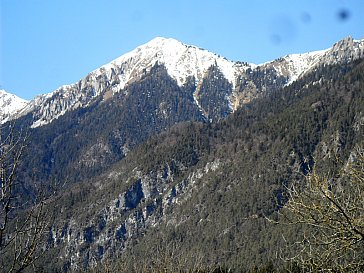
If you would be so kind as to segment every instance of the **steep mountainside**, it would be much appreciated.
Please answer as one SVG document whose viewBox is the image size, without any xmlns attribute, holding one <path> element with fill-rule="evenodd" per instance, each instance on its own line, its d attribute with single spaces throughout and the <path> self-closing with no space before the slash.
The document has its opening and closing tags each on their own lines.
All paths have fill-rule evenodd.
<svg viewBox="0 0 364 273">
<path fill-rule="evenodd" d="M 117 270 L 137 271 L 166 259 L 180 268 L 194 268 L 196 260 L 200 266 L 215 264 L 225 265 L 230 268 L 249 269 L 276 259 L 276 255 L 284 245 L 282 238 L 294 238 L 297 230 L 270 224 L 264 218 L 274 214 L 284 203 L 283 193 L 287 185 L 300 182 L 313 165 L 325 173 L 334 175 L 341 163 L 336 158 L 347 159 L 355 146 L 364 144 L 362 138 L 364 130 L 364 62 L 357 62 L 346 65 L 322 66 L 286 88 L 272 92 L 269 97 L 258 99 L 242 108 L 224 120 L 213 124 L 189 122 L 177 126 L 150 139 L 131 152 L 128 156 L 102 175 L 72 188 L 53 209 L 57 219 L 48 240 L 50 265 L 57 264 L 65 270 L 94 266 L 103 261 L 110 260 Z M 114 260 L 118 252 L 121 256 Z M 53 257 L 60 257 L 56 262 Z"/>
<path fill-rule="evenodd" d="M 23 159 L 19 179 L 26 180 L 28 176 L 36 175 L 37 179 L 44 181 L 48 179 L 66 180 L 71 183 L 92 177 L 126 155 L 129 151 L 152 135 L 160 132 L 180 122 L 191 120 L 198 121 L 203 121 L 204 117 L 194 102 L 193 94 L 194 84 L 193 79 L 180 88 L 168 74 L 164 66 L 156 65 L 137 82 L 131 83 L 124 92 L 118 93 L 108 99 L 100 98 L 87 107 L 68 112 L 48 125 L 35 128 L 30 131 L 30 142 L 27 148 L 27 153 Z M 19 126 L 32 122 L 31 114 L 18 119 Z"/>
</svg>

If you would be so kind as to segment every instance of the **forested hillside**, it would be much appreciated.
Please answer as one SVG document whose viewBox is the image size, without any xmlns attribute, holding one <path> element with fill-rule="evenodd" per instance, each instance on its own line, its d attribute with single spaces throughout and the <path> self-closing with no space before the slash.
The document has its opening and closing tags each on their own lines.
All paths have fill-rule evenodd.
<svg viewBox="0 0 364 273">
<path fill-rule="evenodd" d="M 287 241 L 297 241 L 301 230 L 299 226 L 274 224 L 266 219 L 278 219 L 277 213 L 283 208 L 288 200 L 286 192 L 290 185 L 305 186 L 307 176 L 314 169 L 330 178 L 338 174 L 356 147 L 363 147 L 364 101 L 364 62 L 358 61 L 344 65 L 323 66 L 285 88 L 270 92 L 267 96 L 254 100 L 226 118 L 216 123 L 199 122 L 198 110 L 188 109 L 188 103 L 192 96 L 185 91 L 187 106 L 181 109 L 177 103 L 174 108 L 176 112 L 195 113 L 196 120 L 176 125 L 138 145 L 123 159 L 98 176 L 86 180 L 68 189 L 51 209 L 55 219 L 47 243 L 47 251 L 42 264 L 48 273 L 57 266 L 65 271 L 92 268 L 102 271 L 107 267 L 115 271 L 131 272 L 168 266 L 170 271 L 219 267 L 228 268 L 238 272 L 266 266 L 277 268 L 287 266 L 280 257 L 280 253 L 293 256 L 295 249 L 285 249 Z M 143 124 L 152 122 L 149 117 Z M 164 90 L 158 87 L 149 90 Z"/>
</svg>

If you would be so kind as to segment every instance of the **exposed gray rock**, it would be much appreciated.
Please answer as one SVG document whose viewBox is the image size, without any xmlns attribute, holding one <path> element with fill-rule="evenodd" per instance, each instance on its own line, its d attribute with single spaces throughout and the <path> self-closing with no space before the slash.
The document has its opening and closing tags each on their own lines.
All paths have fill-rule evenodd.
<svg viewBox="0 0 364 273">
<path fill-rule="evenodd" d="M 105 258 L 122 251 L 131 244 L 136 237 L 141 236 L 147 228 L 163 224 L 173 224 L 173 217 L 166 216 L 171 210 L 175 204 L 187 201 L 190 195 L 187 193 L 195 188 L 197 183 L 208 173 L 212 171 L 216 171 L 221 165 L 220 161 L 216 160 L 197 170 L 181 181 L 176 181 L 176 172 L 184 166 L 176 167 L 180 164 L 176 162 L 162 166 L 158 171 L 145 174 L 135 171 L 136 176 L 126 191 L 119 194 L 117 198 L 106 202 L 102 209 L 87 222 L 81 221 L 76 216 L 61 224 L 57 224 L 51 228 L 49 235 L 48 248 L 58 247 L 62 249 L 61 259 L 64 264 L 68 264 L 72 270 L 83 268 L 84 266 L 91 267 Z M 119 179 L 115 173 L 111 179 Z"/>
</svg>

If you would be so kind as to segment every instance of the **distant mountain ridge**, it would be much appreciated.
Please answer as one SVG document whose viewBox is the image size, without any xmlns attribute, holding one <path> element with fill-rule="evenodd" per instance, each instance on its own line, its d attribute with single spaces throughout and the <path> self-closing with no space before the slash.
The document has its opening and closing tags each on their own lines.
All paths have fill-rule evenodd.
<svg viewBox="0 0 364 273">
<path fill-rule="evenodd" d="M 186 45 L 174 39 L 157 37 L 146 44 L 142 45 L 107 64 L 93 71 L 76 83 L 62 86 L 51 93 L 38 96 L 25 104 L 21 101 L 16 109 L 21 111 L 18 115 L 25 115 L 31 113 L 33 117 L 33 128 L 45 125 L 60 117 L 70 110 L 85 107 L 101 96 L 105 100 L 117 93 L 125 91 L 130 83 L 137 81 L 156 64 L 164 65 L 169 75 L 181 86 L 187 83 L 189 79 L 193 79 L 196 87 L 193 94 L 195 103 L 207 119 L 213 120 L 209 115 L 208 110 L 201 106 L 200 85 L 206 77 L 208 69 L 212 66 L 217 66 L 223 76 L 231 85 L 230 90 L 225 90 L 222 97 L 229 106 L 230 112 L 234 112 L 240 105 L 260 96 L 273 87 L 278 88 L 291 83 L 319 65 L 326 64 L 332 64 L 349 61 L 364 57 L 364 40 L 355 40 L 350 36 L 336 43 L 329 49 L 300 54 L 291 54 L 260 65 L 243 62 L 234 62 L 203 49 L 194 46 Z M 0 115 L 0 123 L 19 117 L 12 111 L 3 110 L 7 115 Z"/>
</svg>

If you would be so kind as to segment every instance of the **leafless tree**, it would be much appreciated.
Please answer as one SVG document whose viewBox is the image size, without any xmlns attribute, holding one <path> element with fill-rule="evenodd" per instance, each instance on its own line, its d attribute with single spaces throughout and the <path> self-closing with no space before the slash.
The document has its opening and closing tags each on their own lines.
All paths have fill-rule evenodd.
<svg viewBox="0 0 364 273">
<path fill-rule="evenodd" d="M 336 177 L 326 177 L 313 171 L 308 177 L 306 186 L 302 189 L 293 186 L 287 190 L 289 201 L 280 213 L 284 223 L 292 225 L 302 225 L 303 231 L 301 240 L 289 245 L 296 250 L 296 255 L 289 259 L 304 268 L 305 272 L 363 272 L 364 268 L 364 149 L 357 149 Z"/>
<path fill-rule="evenodd" d="M 1 272 L 21 272 L 28 268 L 35 268 L 35 262 L 43 251 L 45 235 L 48 225 L 48 220 L 46 206 L 46 195 L 39 191 L 37 193 L 36 198 L 31 201 L 26 201 L 26 199 L 19 190 L 20 183 L 16 179 L 18 168 L 25 150 L 28 137 L 27 134 L 20 131 L 16 131 L 14 126 L 7 128 L 7 133 L 4 133 L 4 128 L 0 128 L 0 264 Z"/>
</svg>

